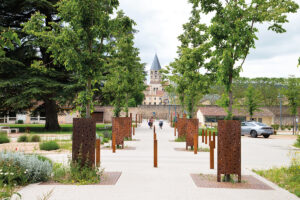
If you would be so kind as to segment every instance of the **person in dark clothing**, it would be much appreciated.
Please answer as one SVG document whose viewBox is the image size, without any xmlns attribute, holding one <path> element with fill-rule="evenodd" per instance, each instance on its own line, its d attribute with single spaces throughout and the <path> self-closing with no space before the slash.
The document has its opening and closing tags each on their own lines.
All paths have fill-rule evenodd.
<svg viewBox="0 0 300 200">
<path fill-rule="evenodd" d="M 163 125 L 163 121 L 161 120 L 160 119 L 159 125 L 162 130 Z"/>
</svg>

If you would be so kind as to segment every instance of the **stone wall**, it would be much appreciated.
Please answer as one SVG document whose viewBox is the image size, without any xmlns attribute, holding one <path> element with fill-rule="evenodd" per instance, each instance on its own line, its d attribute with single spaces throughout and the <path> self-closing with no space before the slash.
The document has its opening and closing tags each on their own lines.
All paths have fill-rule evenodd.
<svg viewBox="0 0 300 200">
<path fill-rule="evenodd" d="M 155 117 L 158 119 L 163 119 L 167 120 L 169 116 L 169 109 L 171 115 L 172 113 L 174 117 L 175 110 L 175 106 L 163 105 L 140 105 L 142 106 L 129 108 L 129 113 L 132 113 L 133 121 L 135 121 L 136 115 L 137 114 L 141 114 L 143 115 L 143 119 L 149 119 L 152 115 L 153 117 L 153 112 L 155 112 Z M 95 111 L 99 111 L 104 112 L 104 122 L 107 123 L 111 123 L 111 119 L 112 121 L 114 107 L 110 106 L 106 106 L 102 107 L 98 106 L 95 106 Z M 182 111 L 181 106 L 176 106 L 176 112 L 182 114 Z M 121 112 L 121 116 L 123 117 L 125 116 L 125 112 Z"/>
</svg>

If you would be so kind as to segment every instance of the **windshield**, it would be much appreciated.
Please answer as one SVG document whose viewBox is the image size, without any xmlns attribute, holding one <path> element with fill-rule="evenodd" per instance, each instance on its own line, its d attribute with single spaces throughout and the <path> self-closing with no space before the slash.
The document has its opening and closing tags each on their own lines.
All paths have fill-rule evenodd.
<svg viewBox="0 0 300 200">
<path fill-rule="evenodd" d="M 259 122 L 255 122 L 255 124 L 262 126 L 267 126 L 267 125 Z"/>
</svg>

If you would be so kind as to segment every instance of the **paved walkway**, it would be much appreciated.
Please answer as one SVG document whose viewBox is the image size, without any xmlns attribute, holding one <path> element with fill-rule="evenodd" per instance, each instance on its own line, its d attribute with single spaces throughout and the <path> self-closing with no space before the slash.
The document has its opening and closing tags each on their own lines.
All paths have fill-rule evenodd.
<svg viewBox="0 0 300 200">
<path fill-rule="evenodd" d="M 269 160 L 265 152 L 257 152 L 257 149 L 247 149 L 258 145 L 263 141 L 269 142 L 273 140 L 258 140 L 258 144 L 250 138 L 242 138 L 242 156 L 253 160 L 253 161 L 245 161 L 245 166 L 243 163 L 245 158 L 242 159 L 242 175 L 250 174 L 261 180 L 271 186 L 274 190 L 233 189 L 197 188 L 190 176 L 191 173 L 204 174 L 212 173 L 216 175 L 216 170 L 209 170 L 209 152 L 201 152 L 194 156 L 193 152 L 175 151 L 174 148 L 185 148 L 185 143 L 174 143 L 174 131 L 168 124 L 164 124 L 163 131 L 157 128 L 158 148 L 158 168 L 153 168 L 153 130 L 148 127 L 145 120 L 141 127 L 137 128 L 134 138 L 139 141 L 133 141 L 125 142 L 125 146 L 136 147 L 136 150 L 117 150 L 116 155 L 109 150 L 101 150 L 101 164 L 105 171 L 121 171 L 122 175 L 116 185 L 112 186 L 91 185 L 87 186 L 61 185 L 57 186 L 32 184 L 24 188 L 20 191 L 23 200 L 33 200 L 54 188 L 54 191 L 50 199 L 57 200 L 94 200 L 98 199 L 113 200 L 186 200 L 207 199 L 212 200 L 216 199 L 243 200 L 251 199 L 262 200 L 274 199 L 279 200 L 287 200 L 298 199 L 296 196 L 259 177 L 246 168 L 259 168 L 269 161 L 272 165 L 288 164 L 288 158 L 286 158 L 291 141 L 285 142 L 283 147 L 279 145 L 271 146 L 267 152 L 271 152 L 277 148 L 277 152 L 283 160 L 276 159 L 276 155 Z M 61 162 L 66 160 L 66 155 L 60 155 L 52 158 Z M 154 124 L 158 127 L 158 121 Z M 266 148 L 264 144 L 261 145 Z"/>
</svg>

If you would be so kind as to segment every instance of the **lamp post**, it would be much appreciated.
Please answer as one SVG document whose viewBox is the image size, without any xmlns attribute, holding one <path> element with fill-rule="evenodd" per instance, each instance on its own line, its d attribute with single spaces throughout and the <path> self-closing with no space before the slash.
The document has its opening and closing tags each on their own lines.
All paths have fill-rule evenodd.
<svg viewBox="0 0 300 200">
<path fill-rule="evenodd" d="M 278 97 L 280 101 L 280 129 L 281 131 L 282 123 L 282 97 L 280 93 L 279 93 Z"/>
</svg>

